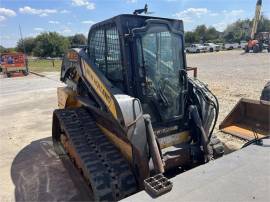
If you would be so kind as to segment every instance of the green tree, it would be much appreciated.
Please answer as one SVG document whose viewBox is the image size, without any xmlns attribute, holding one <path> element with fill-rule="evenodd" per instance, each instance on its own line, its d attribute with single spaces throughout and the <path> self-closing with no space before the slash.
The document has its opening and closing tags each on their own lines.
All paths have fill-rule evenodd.
<svg viewBox="0 0 270 202">
<path fill-rule="evenodd" d="M 63 55 L 67 50 L 69 48 L 70 44 L 69 40 L 65 37 L 55 32 L 44 32 L 37 36 L 35 40 L 36 44 L 36 46 L 34 49 L 34 54 L 35 56 L 44 57 L 59 57 Z"/>
<path fill-rule="evenodd" d="M 16 52 L 15 48 L 6 48 L 0 45 L 0 53 L 11 53 Z"/>
<path fill-rule="evenodd" d="M 6 48 L 0 45 L 0 53 L 1 53 L 5 52 Z"/>
<path fill-rule="evenodd" d="M 31 37 L 29 37 L 22 40 L 21 38 L 18 42 L 17 41 L 16 51 L 20 52 L 24 52 L 24 47 L 25 45 L 25 50 L 26 54 L 31 54 L 33 50 L 35 47 L 35 38 Z"/>
<path fill-rule="evenodd" d="M 198 37 L 199 37 L 199 41 L 201 42 L 205 42 L 206 41 L 207 27 L 204 25 L 200 25 L 196 27 L 195 32 Z"/>
<path fill-rule="evenodd" d="M 236 42 L 240 42 L 241 40 L 245 40 L 245 39 L 249 34 L 250 26 L 250 22 L 247 18 L 247 20 L 239 20 L 227 26 L 227 27 L 224 31 L 223 36 L 225 40 L 225 42 L 231 42 L 229 43 Z"/>
<path fill-rule="evenodd" d="M 258 24 L 257 32 L 269 32 L 270 30 L 270 19 L 269 19 L 263 15 L 262 16 Z"/>
<path fill-rule="evenodd" d="M 199 41 L 199 39 L 195 32 L 189 31 L 185 33 L 185 43 L 187 44 L 191 44 Z"/>
<path fill-rule="evenodd" d="M 204 25 L 200 25 L 196 27 L 194 31 L 189 31 L 185 33 L 185 41 L 187 44 L 205 42 L 221 42 L 223 41 L 221 37 L 221 33 L 217 31 L 214 27 L 210 27 L 208 28 Z"/>
<path fill-rule="evenodd" d="M 220 34 L 214 27 L 210 27 L 206 29 L 205 38 L 206 41 L 211 41 L 215 40 L 219 38 Z"/>
<path fill-rule="evenodd" d="M 82 34 L 76 34 L 73 36 L 69 37 L 69 38 L 71 45 L 84 45 L 88 42 L 87 41 L 86 37 Z"/>
<path fill-rule="evenodd" d="M 223 36 L 226 42 L 239 42 L 242 40 L 248 40 L 250 37 L 251 31 L 253 24 L 253 20 L 246 19 L 244 20 L 238 20 L 235 22 L 227 26 L 227 27 L 224 31 Z M 270 20 L 266 17 L 264 16 L 263 15 L 258 23 L 257 32 L 269 32 L 270 30 Z"/>
</svg>

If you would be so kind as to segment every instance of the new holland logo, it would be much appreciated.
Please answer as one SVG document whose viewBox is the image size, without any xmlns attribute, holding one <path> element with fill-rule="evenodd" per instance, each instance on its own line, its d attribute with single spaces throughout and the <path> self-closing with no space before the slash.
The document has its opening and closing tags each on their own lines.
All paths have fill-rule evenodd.
<svg viewBox="0 0 270 202">
<path fill-rule="evenodd" d="M 98 77 L 88 64 L 82 59 L 82 64 L 84 75 L 95 91 L 101 98 L 105 104 L 111 112 L 116 119 L 117 117 L 117 115 L 115 105 L 113 100 L 109 92 Z"/>
</svg>

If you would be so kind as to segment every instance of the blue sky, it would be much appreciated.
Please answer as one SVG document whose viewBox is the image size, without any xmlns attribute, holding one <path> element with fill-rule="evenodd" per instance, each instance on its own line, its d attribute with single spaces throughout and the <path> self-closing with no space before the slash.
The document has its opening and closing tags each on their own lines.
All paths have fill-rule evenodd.
<svg viewBox="0 0 270 202">
<path fill-rule="evenodd" d="M 87 35 L 90 26 L 94 23 L 122 13 L 132 13 L 134 9 L 142 8 L 146 2 L 149 7 L 149 11 L 153 11 L 155 16 L 183 19 L 184 21 L 185 30 L 190 30 L 195 29 L 196 25 L 203 24 L 216 27 L 218 30 L 223 31 L 226 25 L 238 19 L 252 18 L 254 14 L 256 0 L 0 0 L 0 45 L 7 47 L 11 47 L 15 46 L 18 39 L 20 38 L 19 33 L 19 24 L 22 26 L 23 37 L 35 36 L 44 31 L 55 31 L 67 36 L 77 33 L 82 33 Z M 270 17 L 270 5 L 269 0 L 263 0 L 263 6 L 262 10 L 265 15 Z"/>
</svg>

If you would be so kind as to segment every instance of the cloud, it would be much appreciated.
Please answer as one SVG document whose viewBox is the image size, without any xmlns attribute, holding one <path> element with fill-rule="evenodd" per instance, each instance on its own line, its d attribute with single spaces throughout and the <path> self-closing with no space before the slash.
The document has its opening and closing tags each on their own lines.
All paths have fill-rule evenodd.
<svg viewBox="0 0 270 202">
<path fill-rule="evenodd" d="M 39 16 L 42 17 L 47 17 L 49 15 L 47 13 L 43 13 Z"/>
<path fill-rule="evenodd" d="M 35 31 L 44 31 L 44 29 L 39 27 L 34 28 Z"/>
<path fill-rule="evenodd" d="M 240 9 L 238 10 L 230 10 L 232 11 L 223 10 L 222 13 L 226 15 L 225 16 L 231 17 L 229 16 L 233 17 L 232 16 L 234 17 L 237 16 L 237 17 L 242 15 L 243 13 L 244 15 L 244 10 Z"/>
<path fill-rule="evenodd" d="M 8 17 L 12 17 L 16 16 L 16 12 L 10 9 L 5 8 L 1 7 L 0 8 L 0 22 L 1 22 L 5 21 Z"/>
<path fill-rule="evenodd" d="M 209 13 L 210 16 L 214 17 L 219 15 L 219 13 Z"/>
<path fill-rule="evenodd" d="M 91 20 L 84 20 L 86 21 L 81 21 L 82 24 L 91 24 L 89 25 L 95 24 L 95 22 Z"/>
<path fill-rule="evenodd" d="M 237 10 L 233 10 L 229 11 L 227 10 L 223 10 L 221 13 L 222 17 L 222 21 L 219 22 L 212 25 L 219 31 L 224 31 L 225 28 L 230 24 L 234 22 L 239 19 L 244 17 L 245 11 L 241 9 Z"/>
<path fill-rule="evenodd" d="M 228 24 L 232 23 L 237 20 L 244 17 L 245 13 L 245 11 L 241 9 L 235 10 L 224 10 L 219 12 L 215 12 L 206 8 L 189 8 L 174 14 L 175 18 L 181 19 L 186 23 L 193 23 L 194 25 L 199 23 L 203 24 L 208 24 L 212 23 L 211 25 L 215 27 L 217 30 L 222 31 L 225 29 Z M 217 20 L 219 19 L 220 21 Z"/>
<path fill-rule="evenodd" d="M 210 13 L 210 11 L 206 8 L 188 8 L 188 9 L 181 11 L 175 14 L 174 16 L 187 22 L 192 22 L 195 17 L 198 18 L 202 16 L 203 15 Z"/>
<path fill-rule="evenodd" d="M 176 14 L 176 15 L 181 16 L 192 16 L 190 15 L 201 16 L 203 14 L 205 14 L 209 12 L 207 8 L 189 8 L 187 9 Z"/>
<path fill-rule="evenodd" d="M 60 12 L 61 14 L 70 13 L 70 11 L 63 9 L 65 10 L 61 10 Z"/>
<path fill-rule="evenodd" d="M 48 23 L 53 24 L 59 24 L 61 22 L 57 21 L 50 20 L 49 22 L 48 20 Z"/>
<path fill-rule="evenodd" d="M 1 7 L 0 8 L 0 14 L 1 16 L 12 17 L 16 16 L 16 12 L 10 9 L 5 8 Z"/>
<path fill-rule="evenodd" d="M 4 16 L 0 16 L 0 22 L 4 21 L 6 18 Z"/>
<path fill-rule="evenodd" d="M 3 36 L 1 36 L 1 40 L 2 39 L 8 40 L 13 38 L 12 37 L 7 35 Z"/>
<path fill-rule="evenodd" d="M 45 17 L 49 15 L 49 14 L 53 14 L 58 12 L 57 11 L 56 9 L 38 9 L 32 8 L 28 6 L 26 6 L 22 8 L 19 8 L 19 12 L 25 14 L 39 15 L 41 17 Z"/>
<path fill-rule="evenodd" d="M 41 33 L 38 31 L 36 32 L 31 32 L 27 34 L 26 33 L 26 37 L 35 37 Z"/>
<path fill-rule="evenodd" d="M 95 3 L 91 2 L 88 0 L 72 0 L 72 5 L 81 7 L 85 7 L 89 10 L 94 10 L 95 8 Z"/>
<path fill-rule="evenodd" d="M 69 28 L 65 28 L 61 31 L 65 34 L 68 34 L 72 32 L 73 31 Z"/>
<path fill-rule="evenodd" d="M 219 31 L 224 31 L 224 30 L 227 26 L 228 24 L 224 22 L 218 22 L 220 23 L 213 24 L 213 28 L 214 27 Z"/>
<path fill-rule="evenodd" d="M 138 1 L 136 0 L 126 0 L 127 3 L 136 3 Z"/>
</svg>

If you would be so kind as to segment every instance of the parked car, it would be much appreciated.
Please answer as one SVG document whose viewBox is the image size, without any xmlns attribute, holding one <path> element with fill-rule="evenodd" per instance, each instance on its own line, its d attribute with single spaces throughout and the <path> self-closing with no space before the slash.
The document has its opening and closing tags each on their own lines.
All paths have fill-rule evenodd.
<svg viewBox="0 0 270 202">
<path fill-rule="evenodd" d="M 224 46 L 225 49 L 230 50 L 239 48 L 239 43 L 225 43 Z"/>
<path fill-rule="evenodd" d="M 207 52 L 207 47 L 204 46 L 200 44 L 192 44 L 191 46 L 186 48 L 186 52 L 189 53 L 194 53 Z"/>
<path fill-rule="evenodd" d="M 245 48 L 247 45 L 248 44 L 247 41 L 240 41 L 240 46 L 242 49 L 246 49 Z"/>
<path fill-rule="evenodd" d="M 216 51 L 220 51 L 221 47 L 220 46 L 213 43 L 205 43 L 203 44 L 207 49 L 207 51 L 211 52 Z"/>
</svg>

